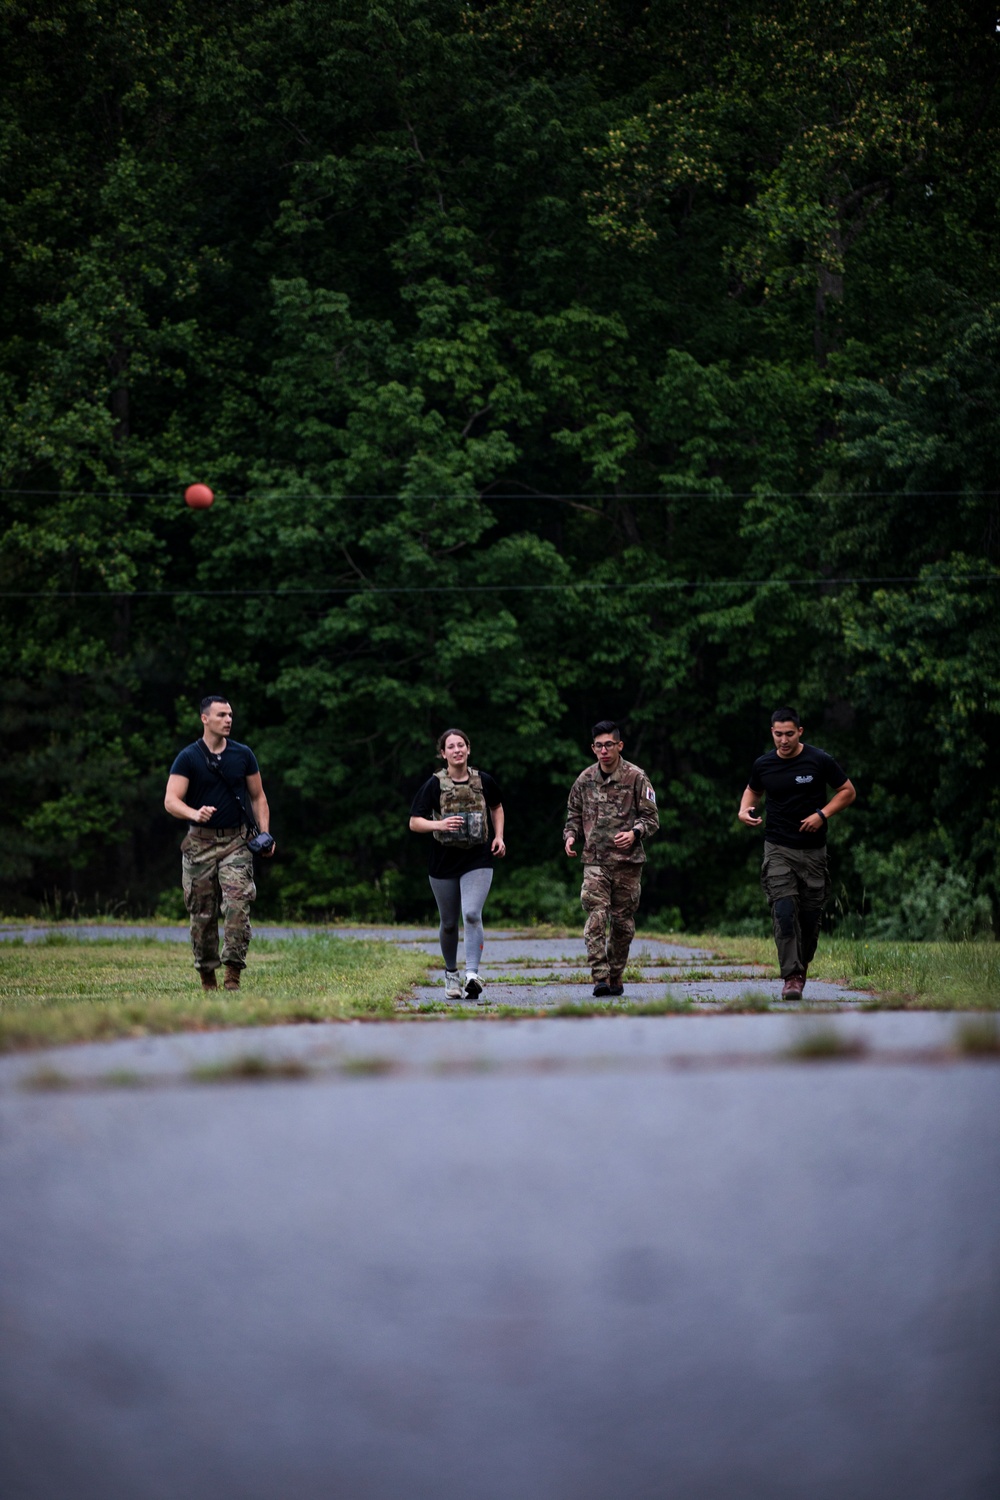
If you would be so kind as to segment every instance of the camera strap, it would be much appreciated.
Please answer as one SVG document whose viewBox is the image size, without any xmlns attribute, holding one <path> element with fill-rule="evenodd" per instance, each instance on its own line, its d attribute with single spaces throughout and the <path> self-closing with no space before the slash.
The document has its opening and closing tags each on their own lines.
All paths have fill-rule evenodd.
<svg viewBox="0 0 1000 1500">
<path fill-rule="evenodd" d="M 243 820 L 248 829 L 248 838 L 243 842 L 248 842 L 259 834 L 259 830 L 253 818 L 249 815 L 241 792 L 238 788 L 229 778 L 222 769 L 221 756 L 214 759 L 203 738 L 196 741 L 201 749 L 209 768 L 213 773 L 218 774 L 235 797 L 241 812 Z"/>
</svg>

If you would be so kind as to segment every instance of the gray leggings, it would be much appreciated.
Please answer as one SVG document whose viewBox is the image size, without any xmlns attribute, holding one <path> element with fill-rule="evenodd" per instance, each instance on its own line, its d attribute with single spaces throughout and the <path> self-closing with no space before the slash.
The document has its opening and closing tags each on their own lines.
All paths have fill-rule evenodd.
<svg viewBox="0 0 1000 1500">
<path fill-rule="evenodd" d="M 490 866 L 469 871 L 460 877 L 442 878 L 428 877 L 440 914 L 440 944 L 446 970 L 452 972 L 457 971 L 458 925 L 460 911 L 464 928 L 466 972 L 478 972 L 484 944 L 482 910 L 492 882 L 493 871 Z"/>
</svg>

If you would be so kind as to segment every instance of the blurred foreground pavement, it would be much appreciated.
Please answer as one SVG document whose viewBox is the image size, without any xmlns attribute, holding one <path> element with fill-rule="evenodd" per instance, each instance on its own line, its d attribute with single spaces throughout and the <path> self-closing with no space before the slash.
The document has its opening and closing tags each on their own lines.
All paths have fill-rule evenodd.
<svg viewBox="0 0 1000 1500">
<path fill-rule="evenodd" d="M 670 1500 L 992 1500 L 1000 1493 L 1000 1069 L 995 1060 L 879 1058 L 807 1063 L 748 1054 L 651 1065 L 604 1054 L 603 1027 L 621 1022 L 538 1022 L 544 1043 L 493 1069 L 432 1060 L 418 1071 L 325 1073 L 300 1080 L 196 1084 L 174 1077 L 144 1089 L 95 1084 L 77 1091 L 0 1090 L 0 1492 L 6 1500 Z M 562 1066 L 553 1065 L 558 1025 L 575 1038 Z M 435 1023 L 408 1025 L 426 1051 Z"/>
</svg>

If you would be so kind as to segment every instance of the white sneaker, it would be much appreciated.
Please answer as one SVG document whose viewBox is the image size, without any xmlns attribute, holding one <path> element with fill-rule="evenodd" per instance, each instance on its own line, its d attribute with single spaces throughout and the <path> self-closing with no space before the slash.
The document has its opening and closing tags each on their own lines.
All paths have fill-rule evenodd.
<svg viewBox="0 0 1000 1500">
<path fill-rule="evenodd" d="M 476 1002 L 482 994 L 485 987 L 483 982 L 476 973 L 467 973 L 465 983 L 464 992 L 465 998 Z"/>
<path fill-rule="evenodd" d="M 461 981 L 457 971 L 445 971 L 445 994 L 447 999 L 458 999 L 462 998 L 463 992 Z"/>
</svg>

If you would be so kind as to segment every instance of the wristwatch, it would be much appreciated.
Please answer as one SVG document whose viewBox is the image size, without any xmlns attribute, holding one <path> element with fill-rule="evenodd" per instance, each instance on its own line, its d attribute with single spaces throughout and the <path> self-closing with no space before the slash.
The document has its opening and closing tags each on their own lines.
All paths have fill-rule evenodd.
<svg viewBox="0 0 1000 1500">
<path fill-rule="evenodd" d="M 641 825 L 635 825 L 632 830 L 635 838 L 641 841 L 644 831 Z"/>
</svg>

